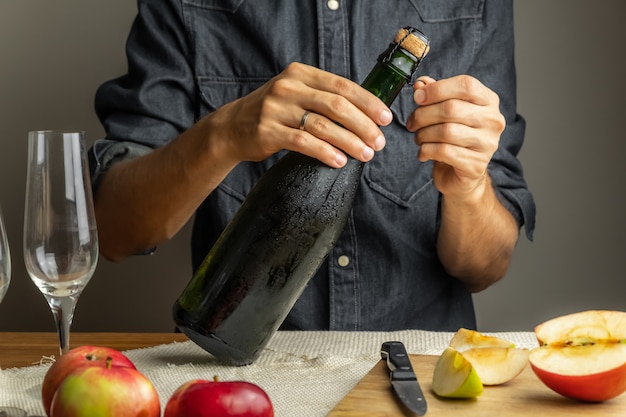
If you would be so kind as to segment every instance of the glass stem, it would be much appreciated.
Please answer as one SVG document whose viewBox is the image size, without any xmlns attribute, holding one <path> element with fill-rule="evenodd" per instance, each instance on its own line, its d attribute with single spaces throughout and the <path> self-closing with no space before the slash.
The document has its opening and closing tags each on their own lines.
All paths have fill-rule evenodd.
<svg viewBox="0 0 626 417">
<path fill-rule="evenodd" d="M 62 355 L 70 350 L 69 340 L 70 338 L 70 329 L 72 322 L 75 308 L 78 298 L 78 294 L 64 297 L 46 297 L 54 317 L 59 339 L 60 353 Z"/>
</svg>

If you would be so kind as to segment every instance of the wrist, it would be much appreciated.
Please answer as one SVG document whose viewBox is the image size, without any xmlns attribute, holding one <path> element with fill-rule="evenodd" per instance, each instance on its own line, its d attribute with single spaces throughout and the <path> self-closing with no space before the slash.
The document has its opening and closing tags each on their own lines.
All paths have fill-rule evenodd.
<svg viewBox="0 0 626 417">
<path fill-rule="evenodd" d="M 451 193 L 443 194 L 443 198 L 448 204 L 452 204 L 456 206 L 469 207 L 474 206 L 484 208 L 486 202 L 491 201 L 490 197 L 494 195 L 491 179 L 487 171 L 470 186 L 465 187 L 455 193 Z"/>
<path fill-rule="evenodd" d="M 236 149 L 233 145 L 233 141 L 229 139 L 228 130 L 228 126 L 224 121 L 224 117 L 218 110 L 205 116 L 196 123 L 191 129 L 198 130 L 194 135 L 199 145 L 199 155 L 202 155 L 203 164 L 213 170 L 230 172 L 240 161 L 236 153 Z"/>
</svg>

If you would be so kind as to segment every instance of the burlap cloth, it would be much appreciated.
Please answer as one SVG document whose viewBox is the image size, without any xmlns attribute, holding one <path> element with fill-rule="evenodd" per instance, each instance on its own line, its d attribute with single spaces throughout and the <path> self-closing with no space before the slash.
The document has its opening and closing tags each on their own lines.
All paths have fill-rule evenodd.
<svg viewBox="0 0 626 417">
<path fill-rule="evenodd" d="M 398 332 L 279 332 L 274 336 L 261 356 L 254 364 L 243 367 L 223 366 L 191 341 L 174 343 L 149 348 L 132 350 L 125 352 L 135 364 L 154 384 L 159 394 L 163 407 L 174 390 L 185 382 L 194 379 L 211 379 L 217 374 L 221 380 L 244 380 L 256 383 L 266 391 L 274 404 L 276 417 L 322 417 L 327 415 L 332 409 L 380 359 L 380 347 L 383 341 L 398 340 L 404 343 L 409 353 L 439 355 L 449 342 L 453 333 L 417 331 L 402 331 Z M 0 404 L 20 407 L 26 409 L 30 415 L 38 416 L 43 415 L 40 392 L 42 379 L 49 365 L 44 363 L 25 368 L 3 369 L 0 373 Z M 491 333 L 510 340 L 520 347 L 532 348 L 538 345 L 532 332 Z"/>
</svg>

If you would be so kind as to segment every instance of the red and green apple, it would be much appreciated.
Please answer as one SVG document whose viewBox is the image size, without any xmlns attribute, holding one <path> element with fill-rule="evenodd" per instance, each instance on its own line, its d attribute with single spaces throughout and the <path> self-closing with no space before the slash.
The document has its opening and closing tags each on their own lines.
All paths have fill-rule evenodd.
<svg viewBox="0 0 626 417">
<path fill-rule="evenodd" d="M 54 395 L 58 388 L 66 377 L 76 369 L 85 366 L 95 366 L 106 367 L 110 358 L 110 366 L 120 366 L 124 367 L 135 368 L 135 366 L 131 360 L 122 353 L 112 348 L 88 345 L 77 347 L 64 354 L 52 364 L 46 373 L 42 385 L 42 401 L 46 415 L 50 416 L 50 406 Z"/>
<path fill-rule="evenodd" d="M 119 366 L 112 366 L 112 360 L 108 358 L 106 366 L 84 366 L 74 369 L 70 374 L 66 376 L 54 395 L 50 407 L 50 417 L 160 417 L 161 413 L 159 396 L 151 381 L 135 368 Z"/>
</svg>

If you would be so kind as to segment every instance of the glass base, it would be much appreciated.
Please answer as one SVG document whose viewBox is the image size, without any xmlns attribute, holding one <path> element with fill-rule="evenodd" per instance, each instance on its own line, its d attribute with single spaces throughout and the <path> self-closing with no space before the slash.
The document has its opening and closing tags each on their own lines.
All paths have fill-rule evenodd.
<svg viewBox="0 0 626 417">
<path fill-rule="evenodd" d="M 0 417 L 27 417 L 27 415 L 26 411 L 19 408 L 11 407 L 0 406 Z"/>
</svg>

